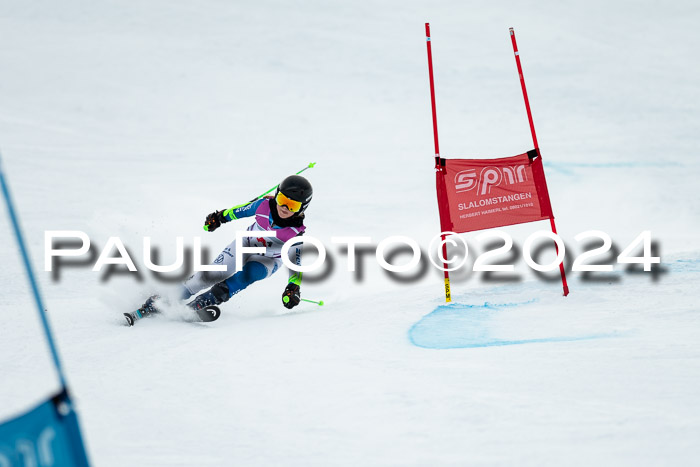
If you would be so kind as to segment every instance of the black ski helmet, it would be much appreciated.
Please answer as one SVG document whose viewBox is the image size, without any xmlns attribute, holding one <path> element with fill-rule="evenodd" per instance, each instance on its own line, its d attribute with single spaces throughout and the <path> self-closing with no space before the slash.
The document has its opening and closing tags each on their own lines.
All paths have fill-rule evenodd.
<svg viewBox="0 0 700 467">
<path fill-rule="evenodd" d="M 312 187 L 309 181 L 305 178 L 299 175 L 292 175 L 287 177 L 278 185 L 275 197 L 280 192 L 292 200 L 301 202 L 302 204 L 299 214 L 304 212 L 310 203 L 313 193 Z"/>
</svg>

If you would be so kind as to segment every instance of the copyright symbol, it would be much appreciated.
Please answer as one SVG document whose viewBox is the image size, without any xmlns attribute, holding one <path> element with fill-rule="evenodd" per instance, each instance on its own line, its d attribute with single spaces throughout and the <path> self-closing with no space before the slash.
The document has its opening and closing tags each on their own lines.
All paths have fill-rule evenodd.
<svg viewBox="0 0 700 467">
<path fill-rule="evenodd" d="M 466 263 L 468 256 L 468 246 L 466 240 L 454 232 L 443 232 L 433 237 L 429 245 L 429 252 L 428 256 L 431 262 L 434 266 L 442 271 L 450 272 L 460 268 Z M 449 260 L 443 256 L 443 247 L 448 244 L 454 246 L 458 246 L 458 242 L 454 240 L 455 235 L 459 239 L 463 246 L 465 252 L 464 256 L 457 266 L 449 266 L 445 267 L 444 265 L 450 265 L 458 260 L 456 257 Z M 437 243 L 437 255 L 443 265 L 438 264 L 434 261 L 432 253 L 430 254 L 433 250 L 436 241 Z"/>
</svg>

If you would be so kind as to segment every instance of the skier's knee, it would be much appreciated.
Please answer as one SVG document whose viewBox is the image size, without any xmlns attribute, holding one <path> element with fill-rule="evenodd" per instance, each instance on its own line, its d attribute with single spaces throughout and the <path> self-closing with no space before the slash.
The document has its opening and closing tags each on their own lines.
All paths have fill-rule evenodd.
<svg viewBox="0 0 700 467">
<path fill-rule="evenodd" d="M 254 282 L 263 279 L 267 276 L 267 269 L 263 264 L 254 261 L 250 261 L 243 266 L 242 270 L 238 272 L 226 280 L 216 285 L 223 287 L 225 286 L 228 293 L 228 297 L 232 296 L 244 289 Z"/>
<path fill-rule="evenodd" d="M 250 284 L 257 281 L 264 279 L 267 275 L 267 268 L 262 264 L 256 261 L 250 261 L 244 265 L 242 269 L 243 277 L 244 281 Z"/>
</svg>

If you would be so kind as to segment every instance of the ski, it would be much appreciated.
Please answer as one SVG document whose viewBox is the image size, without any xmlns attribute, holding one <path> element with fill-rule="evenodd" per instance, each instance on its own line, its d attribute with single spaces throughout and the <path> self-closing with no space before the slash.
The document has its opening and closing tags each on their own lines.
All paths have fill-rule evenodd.
<svg viewBox="0 0 700 467">
<path fill-rule="evenodd" d="M 211 305 L 199 310 L 195 310 L 201 321 L 206 322 L 211 322 L 216 320 L 220 317 L 221 313 L 220 309 L 217 306 Z"/>
<path fill-rule="evenodd" d="M 123 314 L 129 327 L 133 326 L 135 322 L 134 316 L 130 313 L 123 313 Z"/>
</svg>

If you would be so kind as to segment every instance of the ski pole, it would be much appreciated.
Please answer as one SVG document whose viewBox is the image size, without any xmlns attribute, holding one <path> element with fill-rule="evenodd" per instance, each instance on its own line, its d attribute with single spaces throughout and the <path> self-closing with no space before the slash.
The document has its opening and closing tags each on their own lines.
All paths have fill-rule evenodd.
<svg viewBox="0 0 700 467">
<path fill-rule="evenodd" d="M 276 189 L 279 185 L 275 185 L 275 186 L 268 190 L 264 193 L 261 195 L 242 205 L 236 207 L 241 207 L 252 203 L 263 197 L 272 191 Z M 305 167 L 301 170 L 296 173 L 297 176 L 306 170 L 314 167 L 316 163 L 314 162 L 310 163 Z"/>
<path fill-rule="evenodd" d="M 322 306 L 324 305 L 324 301 L 315 301 L 301 298 L 300 300 L 303 301 L 316 304 L 320 306 Z M 289 298 L 288 296 L 284 296 L 283 298 L 283 302 L 286 303 L 288 303 L 290 299 Z"/>
<path fill-rule="evenodd" d="M 324 301 L 315 301 L 301 298 L 303 299 L 300 300 L 307 302 L 316 304 L 320 306 L 322 306 L 324 305 Z"/>
<path fill-rule="evenodd" d="M 279 185 L 275 185 L 275 186 L 268 190 L 264 193 L 253 199 L 249 202 L 234 206 L 224 212 L 228 211 L 232 211 L 239 208 L 249 205 L 260 199 L 272 191 L 276 189 Z M 314 161 L 296 173 L 297 176 L 309 168 L 313 168 L 316 164 Z M 206 225 L 202 228 L 206 231 L 209 231 L 209 226 Z"/>
</svg>

